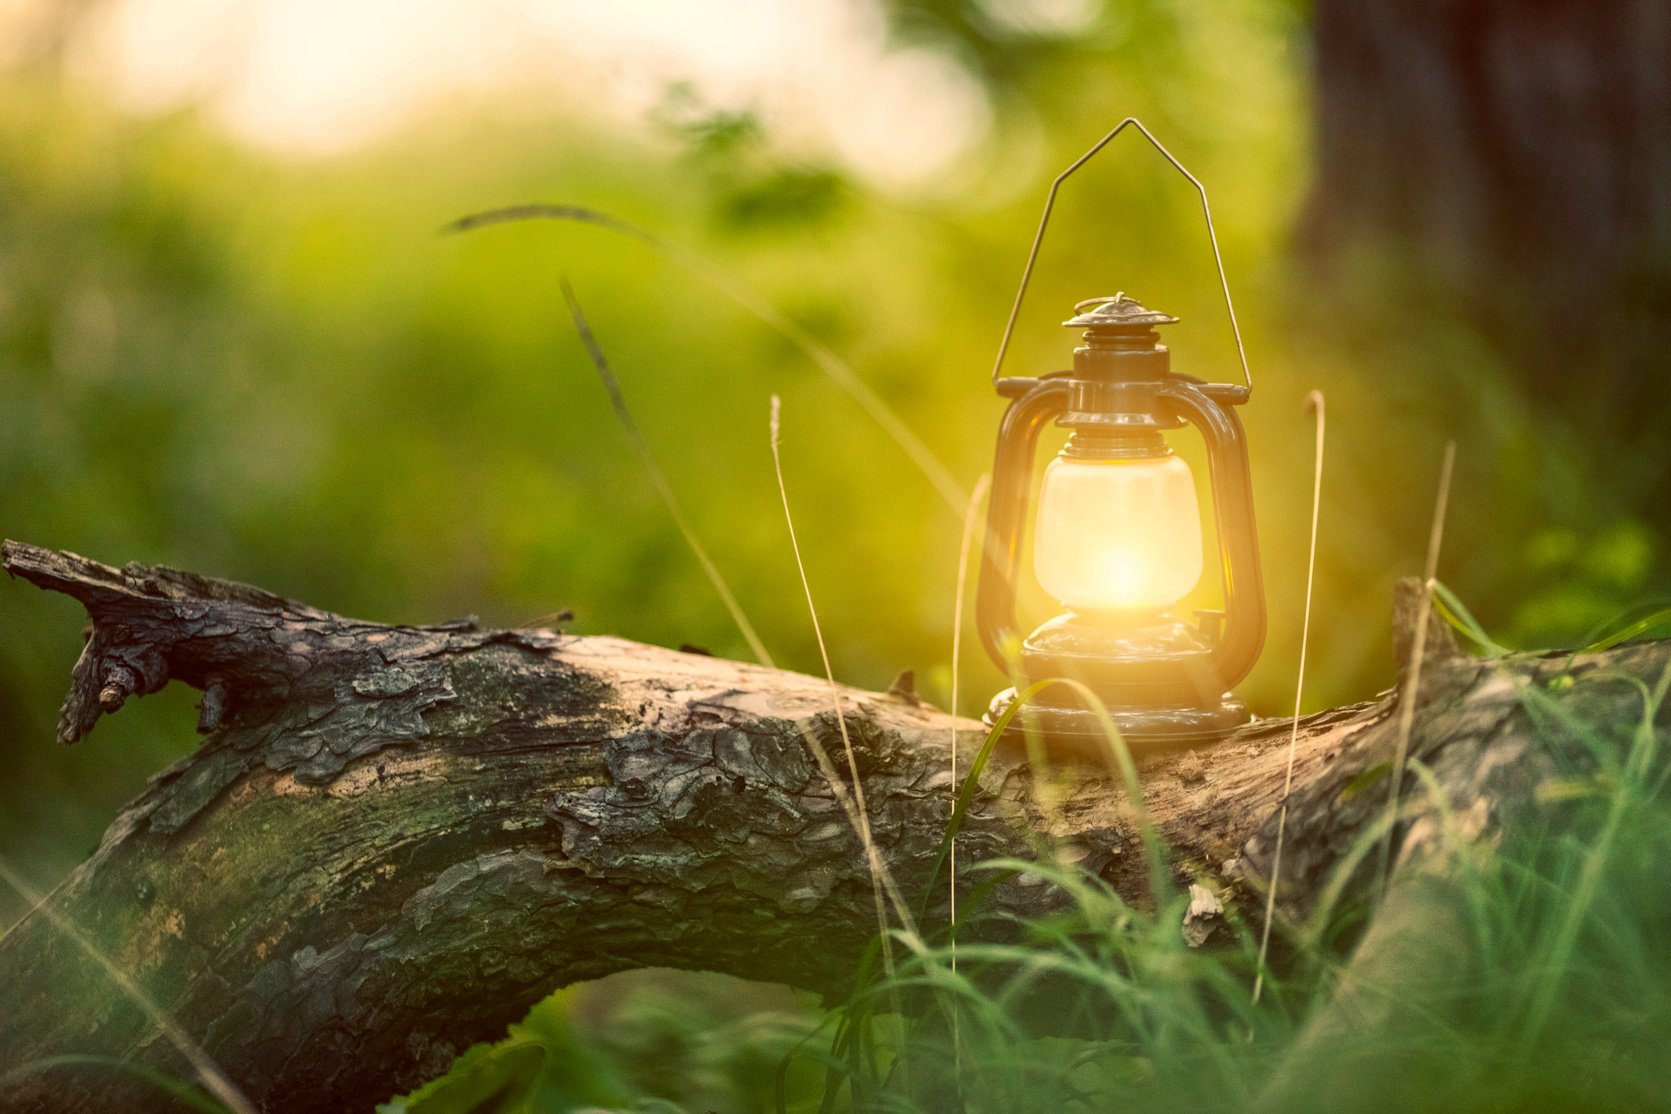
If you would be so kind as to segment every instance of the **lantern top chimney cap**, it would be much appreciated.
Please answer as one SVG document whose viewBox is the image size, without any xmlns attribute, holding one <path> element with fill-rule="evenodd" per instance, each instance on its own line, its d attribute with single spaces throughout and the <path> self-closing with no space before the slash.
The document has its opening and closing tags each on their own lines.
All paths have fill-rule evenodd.
<svg viewBox="0 0 1671 1114">
<path fill-rule="evenodd" d="M 1065 326 L 1085 328 L 1146 328 L 1156 325 L 1175 323 L 1180 319 L 1165 313 L 1148 309 L 1122 291 L 1111 297 L 1099 297 L 1080 301 L 1075 306 L 1075 316 L 1064 322 Z"/>
</svg>

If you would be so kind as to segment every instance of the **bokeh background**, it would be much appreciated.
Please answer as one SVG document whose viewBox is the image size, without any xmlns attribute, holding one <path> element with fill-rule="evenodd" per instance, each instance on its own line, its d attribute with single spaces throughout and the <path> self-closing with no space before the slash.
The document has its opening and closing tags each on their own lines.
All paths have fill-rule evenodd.
<svg viewBox="0 0 1671 1114">
<path fill-rule="evenodd" d="M 496 626 L 572 609 L 570 628 L 747 657 L 748 649 L 635 457 L 563 308 L 559 279 L 572 282 L 649 447 L 778 664 L 817 673 L 819 660 L 772 477 L 767 399 L 782 396 L 786 485 L 835 668 L 842 680 L 878 688 L 909 667 L 928 700 L 948 704 L 961 496 L 989 466 L 1000 405 L 987 378 L 1048 180 L 1124 115 L 1139 115 L 1207 185 L 1257 387 L 1247 411 L 1272 622 L 1265 657 L 1243 692 L 1266 715 L 1290 707 L 1300 634 L 1314 434 L 1304 395 L 1326 392 L 1329 423 L 1308 707 L 1366 697 L 1391 682 L 1390 583 L 1421 568 L 1444 442 L 1459 446 L 1441 575 L 1505 643 L 1570 646 L 1619 615 L 1663 601 L 1667 546 L 1666 334 L 1671 316 L 1671 101 L 1665 12 L 1645 1 L 1587 18 L 1577 1 L 1405 17 L 1355 0 L 704 0 L 590 4 L 559 0 L 10 0 L 0 3 L 0 534 L 113 562 L 164 563 L 249 582 L 354 616 L 418 624 L 471 613 Z M 148 775 L 193 748 L 196 693 L 175 688 L 132 704 L 73 750 L 53 745 L 53 720 L 81 641 L 78 605 L 16 582 L 0 586 L 0 857 L 43 890 L 63 878 Z M 1196 195 L 1134 137 L 1117 142 L 1063 193 L 1007 370 L 1025 375 L 1065 366 L 1074 336 L 1056 325 L 1078 299 L 1123 290 L 1183 318 L 1168 334 L 1178 369 L 1218 379 L 1239 374 Z M 710 279 L 718 274 L 843 359 L 941 463 L 939 485 L 815 360 Z M 630 222 L 678 251 L 593 226 L 544 222 L 441 235 L 461 215 L 524 201 L 587 206 Z M 977 714 L 1000 679 L 965 637 L 962 710 Z M 25 905 L 0 891 L 0 925 Z"/>
</svg>

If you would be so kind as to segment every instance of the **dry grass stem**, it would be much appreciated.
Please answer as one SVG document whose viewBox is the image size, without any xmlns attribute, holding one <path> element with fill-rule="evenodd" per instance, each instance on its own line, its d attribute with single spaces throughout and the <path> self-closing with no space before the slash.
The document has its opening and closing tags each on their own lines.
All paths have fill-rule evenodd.
<svg viewBox="0 0 1671 1114">
<path fill-rule="evenodd" d="M 1426 556 L 1422 589 L 1416 616 L 1412 647 L 1405 678 L 1399 694 L 1399 719 L 1395 753 L 1390 775 L 1388 794 L 1389 823 L 1386 840 L 1382 847 L 1378 877 L 1380 890 L 1384 894 L 1392 869 L 1392 845 L 1395 838 L 1400 803 L 1399 794 L 1406 764 L 1427 639 L 1427 630 L 1433 611 L 1432 601 L 1455 458 L 1455 441 L 1449 441 L 1445 447 Z"/>
<path fill-rule="evenodd" d="M 1312 505 L 1305 598 L 1302 622 L 1302 635 L 1296 674 L 1296 688 L 1276 840 L 1257 961 L 1252 1000 L 1256 1005 L 1261 999 L 1272 924 L 1274 919 L 1288 812 L 1288 799 L 1292 786 L 1299 722 L 1301 714 L 1314 582 L 1326 429 L 1326 412 L 1324 394 L 1314 389 L 1307 396 L 1306 403 L 1315 413 L 1315 449 Z"/>
<path fill-rule="evenodd" d="M 979 478 L 966 506 L 960 544 L 956 580 L 951 658 L 950 697 L 951 711 L 954 716 L 959 715 L 959 685 L 963 612 L 970 552 L 981 505 L 987 494 L 991 477 L 987 472 Z M 955 935 L 957 916 L 957 847 L 955 833 L 949 849 L 949 917 L 952 931 L 951 969 L 955 972 L 957 963 Z M 954 725 L 951 730 L 950 749 L 950 790 L 954 804 L 959 790 L 958 771 L 958 728 Z"/>
<path fill-rule="evenodd" d="M 609 396 L 614 411 L 659 495 L 673 518 L 678 529 L 717 592 L 755 657 L 763 665 L 775 668 L 775 663 L 724 577 L 702 544 L 632 415 L 621 389 L 566 277 L 560 283 L 565 301 L 576 329 Z"/>
<path fill-rule="evenodd" d="M 128 974 L 123 971 L 68 919 L 51 906 L 46 899 L 11 869 L 9 865 L 0 859 L 0 878 L 31 905 L 31 911 L 45 917 L 58 930 L 88 954 L 125 996 L 135 1003 L 168 1042 L 193 1068 L 206 1090 L 233 1114 L 256 1114 L 256 1108 L 196 1041 L 191 1038 Z"/>
<path fill-rule="evenodd" d="M 724 270 L 693 251 L 657 237 L 619 218 L 586 207 L 537 203 L 505 207 L 468 215 L 444 227 L 443 232 L 465 232 L 500 224 L 534 220 L 552 220 L 581 223 L 627 236 L 656 250 L 737 303 L 804 353 L 826 376 L 847 392 L 904 452 L 930 482 L 953 513 L 959 512 L 967 498 L 960 485 L 934 453 L 847 363 L 808 332 L 749 289 L 732 279 Z"/>
<path fill-rule="evenodd" d="M 891 903 L 903 929 L 913 936 L 917 934 L 916 924 L 875 844 L 854 749 L 846 721 L 840 687 L 835 679 L 799 545 L 782 471 L 780 447 L 780 399 L 773 394 L 770 413 L 770 441 L 776 477 L 792 547 L 831 696 L 833 714 L 841 736 L 851 785 L 850 793 L 822 745 L 810 731 L 803 731 L 809 746 L 862 842 L 869 864 L 881 938 L 884 967 L 890 981 L 894 976 L 892 946 L 888 936 L 887 906 Z"/>
</svg>

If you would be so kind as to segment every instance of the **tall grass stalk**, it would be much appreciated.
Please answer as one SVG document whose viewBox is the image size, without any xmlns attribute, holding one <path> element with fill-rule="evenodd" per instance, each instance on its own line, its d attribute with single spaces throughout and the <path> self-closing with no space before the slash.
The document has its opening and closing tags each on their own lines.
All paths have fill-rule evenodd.
<svg viewBox="0 0 1671 1114">
<path fill-rule="evenodd" d="M 954 600 L 950 670 L 950 710 L 954 718 L 960 714 L 959 691 L 963 614 L 969 558 L 982 504 L 990 486 L 991 473 L 983 473 L 977 481 L 966 506 L 960 541 Z M 948 825 L 951 841 L 949 846 L 948 915 L 949 924 L 950 968 L 954 976 L 957 971 L 956 933 L 957 921 L 957 864 L 955 828 Z M 950 784 L 955 803 L 958 788 L 958 762 L 959 730 L 954 722 L 951 729 L 949 754 Z M 960 1078 L 962 1049 L 957 1019 L 953 1016 L 954 1065 Z"/>
<path fill-rule="evenodd" d="M 1326 426 L 1325 398 L 1321 391 L 1314 390 L 1308 393 L 1306 403 L 1315 412 L 1315 447 L 1312 503 L 1306 583 L 1302 622 L 1302 634 L 1296 673 L 1295 696 L 1271 874 L 1267 894 L 1252 999 L 1257 1005 L 1262 993 L 1271 932 L 1281 874 L 1282 857 L 1302 706 L 1315 573 Z"/>
<path fill-rule="evenodd" d="M 758 661 L 771 668 L 775 663 L 724 577 L 701 542 L 631 413 L 620 386 L 567 278 L 560 279 L 561 290 L 576 330 L 610 399 L 612 407 L 629 440 L 684 540 L 695 556 Z"/>
<path fill-rule="evenodd" d="M 200 1114 L 227 1114 L 228 1107 L 197 1090 L 167 1075 L 115 1057 L 87 1054 L 62 1054 L 36 1060 L 0 1074 L 0 1096 L 11 1086 L 32 1076 L 59 1067 L 87 1067 L 102 1068 L 135 1078 Z"/>
<path fill-rule="evenodd" d="M 950 471 L 902 419 L 864 381 L 852 367 L 803 328 L 700 254 L 654 235 L 612 215 L 581 206 L 536 203 L 504 207 L 468 215 L 443 226 L 443 233 L 461 233 L 501 224 L 537 220 L 551 220 L 584 224 L 628 237 L 655 250 L 735 302 L 799 349 L 830 379 L 851 396 L 915 464 L 954 514 L 961 512 L 968 497 Z"/>
<path fill-rule="evenodd" d="M 990 473 L 982 473 L 969 497 L 965 512 L 959 550 L 954 600 L 950 670 L 950 711 L 954 717 L 960 714 L 960 670 L 964 604 L 969 558 L 981 505 L 987 494 L 990 483 Z M 959 729 L 954 725 L 951 729 L 949 754 L 951 782 L 955 799 L 958 782 Z M 951 878 L 949 893 L 950 921 L 955 931 L 956 920 L 956 847 L 955 834 L 950 848 Z"/>
<path fill-rule="evenodd" d="M 893 973 L 893 958 L 888 929 L 887 903 L 891 903 L 902 927 L 913 936 L 917 931 L 916 923 L 875 844 L 854 749 L 846 720 L 840 686 L 836 682 L 795 529 L 782 469 L 780 448 L 781 401 L 777 395 L 771 396 L 769 431 L 775 473 L 791 544 L 830 692 L 832 711 L 841 736 L 852 790 L 847 790 L 822 745 L 810 731 L 803 732 L 821 768 L 859 836 L 868 859 L 882 943 L 882 959 L 890 978 Z"/>
<path fill-rule="evenodd" d="M 1447 442 L 1442 462 L 1435 508 L 1432 520 L 1408 666 L 1400 692 L 1399 716 L 1395 752 L 1389 783 L 1387 809 L 1390 815 L 1389 835 L 1383 847 L 1378 874 L 1380 890 L 1383 894 L 1390 880 L 1392 864 L 1392 843 L 1398 820 L 1400 788 L 1402 784 L 1424 659 L 1440 550 L 1454 466 L 1456 443 L 1452 440 Z"/>
<path fill-rule="evenodd" d="M 118 989 L 143 1012 L 164 1038 L 193 1068 L 205 1088 L 223 1106 L 234 1114 L 256 1114 L 256 1108 L 205 1051 L 143 989 L 72 922 L 57 910 L 12 869 L 4 860 L 0 860 L 0 878 L 32 906 L 32 911 L 41 914 L 61 933 L 73 942 L 91 958 Z"/>
</svg>

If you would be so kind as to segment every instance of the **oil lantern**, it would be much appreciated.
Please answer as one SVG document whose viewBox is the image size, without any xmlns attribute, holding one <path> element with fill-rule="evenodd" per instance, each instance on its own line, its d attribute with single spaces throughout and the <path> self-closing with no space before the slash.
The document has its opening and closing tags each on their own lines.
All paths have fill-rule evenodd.
<svg viewBox="0 0 1671 1114">
<path fill-rule="evenodd" d="M 1265 609 L 1245 434 L 1236 408 L 1248 400 L 1250 386 L 1207 381 L 1175 372 L 1157 329 L 1178 321 L 1123 294 L 1081 301 L 1064 324 L 1082 332 L 1069 371 L 994 379 L 1000 394 L 1011 399 L 1000 426 L 977 599 L 977 622 L 984 647 L 1025 689 L 1058 677 L 1080 683 L 1043 685 L 1029 698 L 1019 720 L 1061 751 L 1092 751 L 1105 731 L 1087 692 L 1105 706 L 1128 744 L 1188 744 L 1221 736 L 1250 717 L 1231 690 L 1251 670 L 1265 639 Z M 1205 565 L 1201 511 L 1190 467 L 1168 447 L 1167 434 L 1191 426 L 1205 440 L 1224 609 L 1182 617 L 1175 610 L 1201 579 Z M 1039 585 L 1066 609 L 1023 637 L 1016 618 L 1016 589 L 1029 527 L 1033 535 L 1033 569 Z M 1041 433 L 1052 422 L 1068 431 L 1066 443 L 1045 469 L 1034 498 L 1034 462 Z M 1018 698 L 1014 687 L 996 695 L 987 716 L 993 722 Z"/>
</svg>

